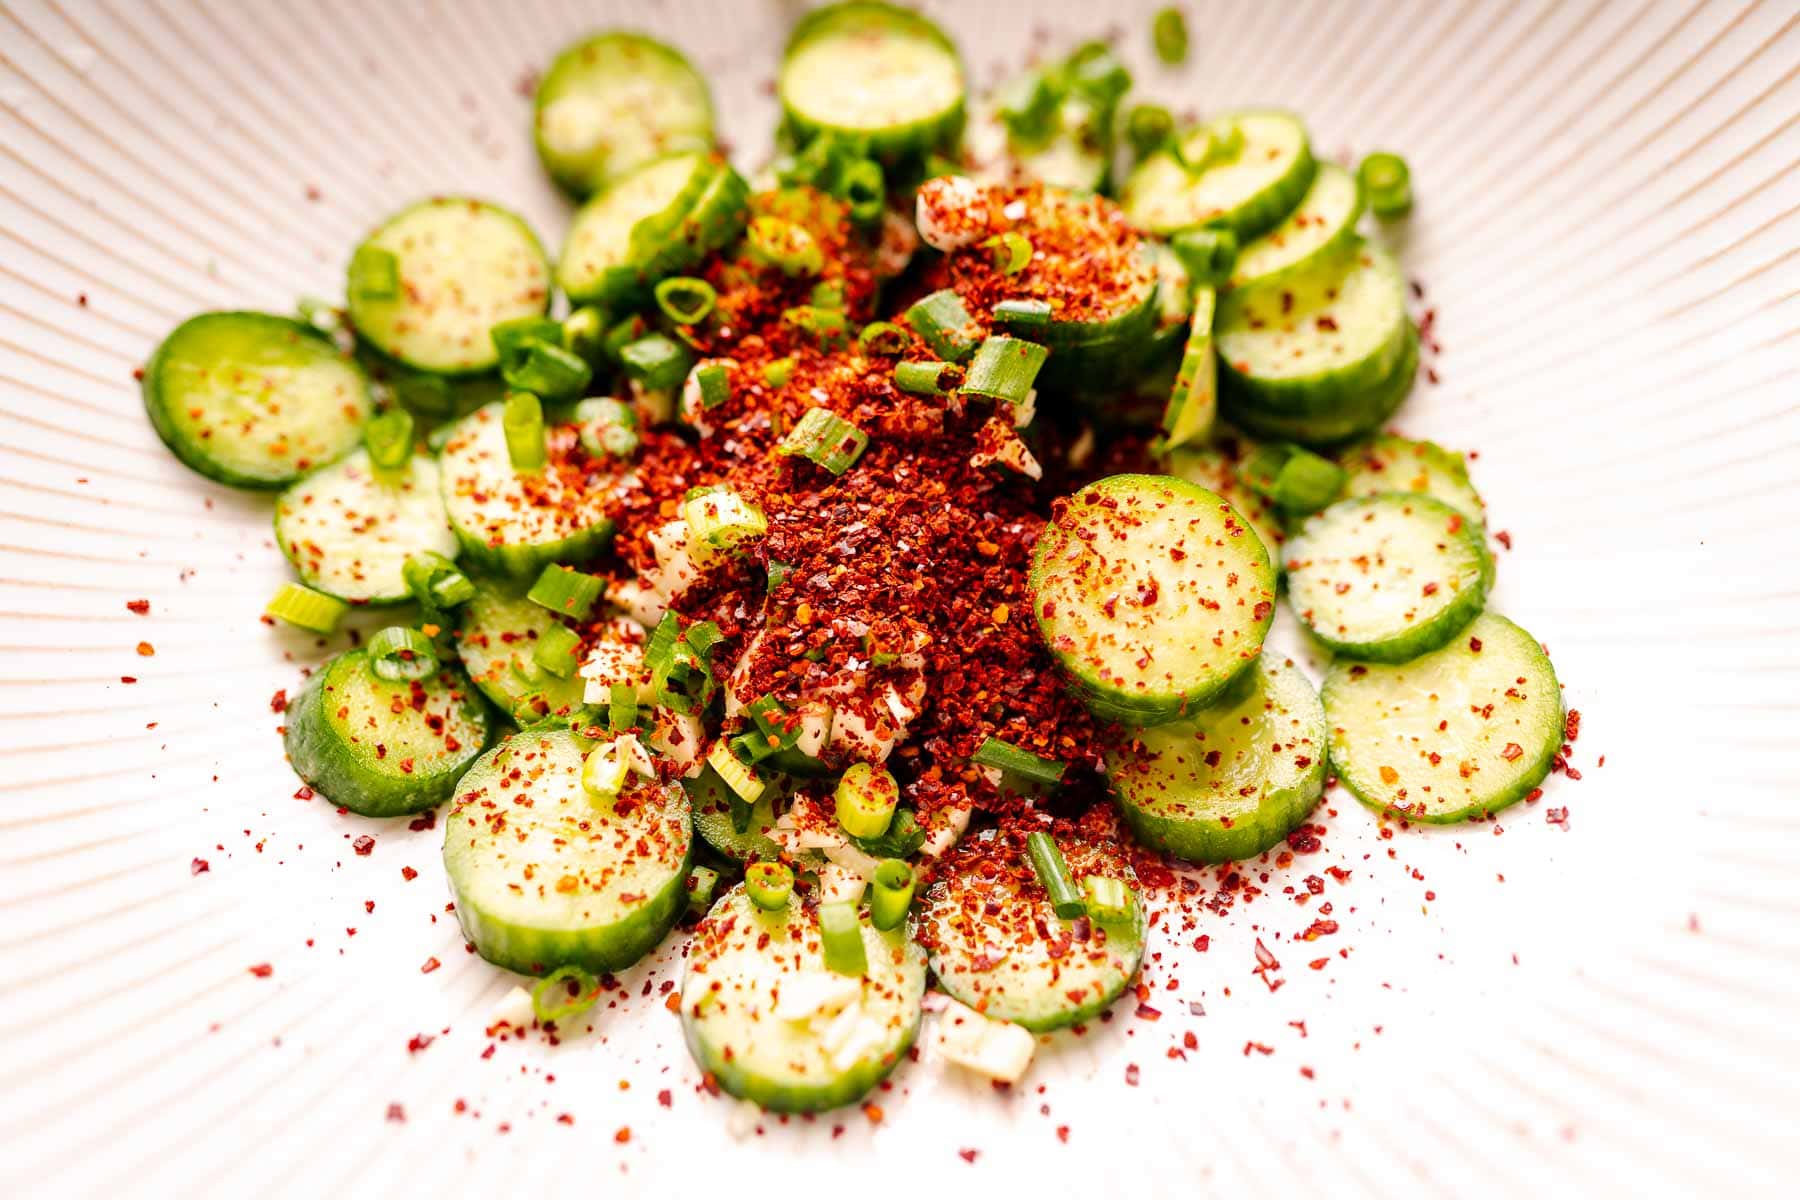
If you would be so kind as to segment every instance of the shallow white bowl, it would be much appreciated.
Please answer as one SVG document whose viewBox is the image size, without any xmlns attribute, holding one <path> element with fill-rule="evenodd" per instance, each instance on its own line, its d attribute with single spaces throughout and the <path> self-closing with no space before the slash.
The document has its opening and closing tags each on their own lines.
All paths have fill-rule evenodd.
<svg viewBox="0 0 1800 1200">
<path fill-rule="evenodd" d="M 207 486 L 168 457 L 144 421 L 131 371 L 182 315 L 217 306 L 288 310 L 298 294 L 336 295 L 347 250 L 380 215 L 428 191 L 471 191 L 519 208 L 555 245 L 569 214 L 532 157 L 524 81 L 558 44 L 590 27 L 626 21 L 682 44 L 715 83 L 723 131 L 744 164 L 766 152 L 773 65 L 796 4 L 3 0 L 0 12 L 0 1187 L 9 1194 L 549 1194 L 558 1186 L 788 1185 L 1110 1194 L 1602 1193 L 1776 1191 L 1800 1091 L 1797 754 L 1800 449 L 1800 21 L 1790 3 L 1230 3 L 1193 6 L 1194 55 L 1179 73 L 1149 61 L 1147 4 L 936 5 L 985 84 L 1036 44 L 1057 48 L 1114 24 L 1145 90 L 1189 109 L 1268 101 L 1300 109 L 1327 155 L 1393 147 L 1411 158 L 1419 208 L 1396 240 L 1435 317 L 1437 385 L 1420 384 L 1397 426 L 1480 452 L 1473 474 L 1514 548 L 1501 554 L 1497 605 L 1548 643 L 1583 725 L 1572 779 L 1492 825 L 1393 834 L 1340 793 L 1328 800 L 1326 852 L 1268 872 L 1263 897 L 1166 938 L 1147 975 L 1160 1021 L 1131 1013 L 1046 1045 L 1029 1086 L 1004 1096 L 925 1061 L 900 1069 L 877 1127 L 858 1111 L 731 1136 L 727 1103 L 703 1097 L 658 986 L 679 971 L 678 945 L 625 977 L 633 993 L 564 1046 L 505 1044 L 485 1058 L 488 1010 L 514 980 L 465 953 L 446 903 L 436 833 L 359 821 L 295 799 L 268 702 L 320 651 L 256 619 L 284 572 L 264 500 Z M 1283 893 L 1330 864 L 1353 872 L 1326 890 L 1341 932 L 1310 944 L 1295 939 L 1318 914 Z M 1258 937 L 1281 961 L 1279 992 L 1252 975 Z"/>
</svg>

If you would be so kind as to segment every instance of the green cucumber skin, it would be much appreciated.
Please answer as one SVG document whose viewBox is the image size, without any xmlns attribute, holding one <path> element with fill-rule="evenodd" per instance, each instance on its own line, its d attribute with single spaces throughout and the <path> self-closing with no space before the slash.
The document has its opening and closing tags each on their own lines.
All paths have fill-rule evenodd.
<svg viewBox="0 0 1800 1200">
<path fill-rule="evenodd" d="M 1326 241 L 1301 258 L 1256 276 L 1245 276 L 1240 269 L 1234 269 L 1230 282 L 1232 288 L 1277 285 L 1324 265 L 1346 260 L 1359 240 L 1356 227 L 1365 207 L 1365 200 L 1353 174 L 1349 177 L 1356 190 L 1356 199 L 1347 219 Z M 1307 195 L 1317 186 L 1325 171 L 1323 166 L 1315 170 Z M 1281 227 L 1279 223 L 1268 232 L 1275 233 Z M 1305 205 L 1307 196 L 1303 196 L 1298 207 Z M 1245 257 L 1241 251 L 1240 264 Z"/>
<path fill-rule="evenodd" d="M 433 808 L 450 798 L 465 771 L 486 749 L 495 735 L 495 724 L 484 700 L 459 669 L 449 668 L 438 676 L 465 690 L 464 712 L 479 712 L 485 733 L 479 743 L 468 745 L 437 774 L 392 775 L 372 771 L 357 760 L 332 728 L 325 707 L 326 684 L 343 672 L 364 669 L 366 650 L 347 651 L 318 670 L 288 709 L 283 746 L 298 777 L 333 804 L 363 816 L 379 818 L 407 815 Z"/>
<path fill-rule="evenodd" d="M 707 255 L 733 243 L 747 226 L 750 191 L 747 181 L 723 158 L 710 159 L 716 170 L 685 203 L 686 208 L 674 231 L 660 240 L 650 258 L 644 262 L 611 267 L 591 286 L 572 281 L 559 269 L 555 277 L 572 304 L 596 304 L 610 308 L 629 307 L 647 301 L 655 282 L 699 264 Z M 588 201 L 589 205 L 605 203 L 604 190 Z"/>
<path fill-rule="evenodd" d="M 492 639 L 508 632 L 522 632 L 517 626 L 488 628 L 480 617 L 497 601 L 508 606 L 517 605 L 530 610 L 527 618 L 534 627 L 543 629 L 559 622 L 553 614 L 525 600 L 526 585 L 520 580 L 475 577 L 479 594 L 460 609 L 459 646 L 479 636 Z M 518 678 L 509 667 L 496 672 L 471 673 L 471 680 L 501 712 L 510 714 L 518 702 L 533 692 L 544 692 L 554 712 L 566 707 L 571 711 L 581 705 L 585 687 L 579 676 L 564 681 L 546 673 L 541 687 Z M 466 667 L 470 665 L 471 655 L 466 647 L 462 652 Z M 492 654 L 508 653 L 494 650 L 491 645 L 483 649 Z M 531 659 L 528 649 L 524 658 Z"/>
<path fill-rule="evenodd" d="M 287 487 L 305 474 L 301 469 L 279 476 L 250 475 L 225 466 L 176 426 L 167 413 L 166 401 L 162 393 L 161 372 L 176 336 L 199 322 L 225 317 L 267 322 L 287 332 L 313 338 L 327 345 L 332 344 L 326 335 L 304 323 L 269 314 L 244 310 L 228 310 L 198 314 L 181 323 L 159 344 L 143 367 L 140 388 L 148 419 L 159 438 L 178 460 L 198 474 L 215 482 L 242 489 L 272 491 Z M 365 373 L 363 401 L 369 413 L 373 412 L 374 404 Z M 332 461 L 353 449 L 360 442 L 351 440 Z M 308 468 L 327 465 L 323 461 Z"/>
<path fill-rule="evenodd" d="M 752 808 L 750 822 L 744 832 L 738 832 L 731 822 L 725 784 L 711 767 L 707 767 L 700 775 L 679 781 L 689 797 L 694 829 L 697 836 L 714 850 L 728 859 L 741 863 L 757 860 L 778 860 L 782 854 L 781 847 L 760 830 L 773 825 L 776 816 L 772 803 L 777 790 L 775 783 L 768 783 L 764 794 Z"/>
<path fill-rule="evenodd" d="M 605 520 L 570 537 L 542 543 L 491 545 L 477 533 L 460 526 L 451 518 L 461 549 L 459 563 L 479 570 L 518 579 L 533 578 L 547 565 L 583 562 L 600 553 L 611 541 L 614 531 L 613 521 Z"/>
<path fill-rule="evenodd" d="M 1412 390 L 1419 365 L 1419 342 L 1416 329 L 1408 323 L 1399 361 L 1390 374 L 1364 392 L 1340 392 L 1328 411 L 1299 415 L 1272 409 L 1237 385 L 1239 377 L 1220 364 L 1220 402 L 1229 419 L 1257 437 L 1298 442 L 1313 447 L 1331 447 L 1376 431 L 1398 410 Z"/>
<path fill-rule="evenodd" d="M 860 1064 L 845 1072 L 831 1083 L 808 1088 L 779 1084 L 744 1068 L 706 1047 L 693 1023 L 683 1020 L 684 1039 L 695 1062 L 729 1095 L 753 1102 L 775 1113 L 801 1114 L 823 1112 L 857 1102 L 873 1090 L 897 1067 L 913 1046 L 922 1023 L 922 1008 L 891 1060 L 886 1059 Z"/>
<path fill-rule="evenodd" d="M 1232 209 L 1212 216 L 1197 224 L 1227 229 L 1235 234 L 1241 245 L 1274 229 L 1298 206 L 1312 185 L 1317 166 L 1304 125 L 1294 113 L 1283 110 L 1239 110 L 1221 115 L 1218 120 L 1249 116 L 1272 115 L 1290 119 L 1302 128 L 1302 140 L 1295 166 L 1288 176 L 1271 182 Z M 1132 209 L 1131 197 L 1136 171 L 1128 178 L 1121 193 L 1121 198 L 1128 210 Z M 1156 234 L 1171 234 L 1178 230 L 1174 227 L 1152 229 Z"/>
</svg>

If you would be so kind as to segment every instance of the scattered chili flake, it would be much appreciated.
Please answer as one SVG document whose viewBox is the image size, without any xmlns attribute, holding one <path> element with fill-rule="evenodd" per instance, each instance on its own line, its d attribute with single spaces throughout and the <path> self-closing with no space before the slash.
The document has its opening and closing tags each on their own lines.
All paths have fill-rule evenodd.
<svg viewBox="0 0 1800 1200">
<path fill-rule="evenodd" d="M 401 875 L 404 880 L 409 882 L 417 877 L 418 873 L 415 869 L 409 866 L 402 866 L 400 870 Z"/>
<path fill-rule="evenodd" d="M 310 786 L 302 785 L 294 794 L 293 798 L 302 801 L 309 801 L 313 799 L 315 794 Z"/>
<path fill-rule="evenodd" d="M 421 966 L 420 971 L 423 974 L 429 974 L 437 970 L 441 965 L 440 961 L 434 956 L 430 956 Z"/>
<path fill-rule="evenodd" d="M 1510 551 L 1512 548 L 1512 538 L 1509 532 L 1504 530 L 1500 530 L 1495 533 L 1495 538 L 1505 549 Z"/>
<path fill-rule="evenodd" d="M 1124 1076 L 1125 1083 L 1129 1086 L 1136 1087 L 1139 1085 L 1140 1073 L 1139 1066 L 1135 1063 L 1130 1063 L 1125 1067 Z"/>
<path fill-rule="evenodd" d="M 406 1115 L 402 1104 L 395 1102 L 388 1104 L 386 1112 L 386 1121 L 394 1123 L 405 1123 Z"/>
<path fill-rule="evenodd" d="M 628 1143 L 631 1139 L 631 1130 L 629 1126 L 622 1126 L 614 1133 L 614 1142 L 621 1144 Z"/>
<path fill-rule="evenodd" d="M 572 1114 L 566 1113 L 559 1114 L 556 1118 L 557 1123 L 566 1126 L 571 1126 L 575 1123 Z"/>
<path fill-rule="evenodd" d="M 365 857 L 371 854 L 375 846 L 375 840 L 372 836 L 365 834 L 357 836 L 352 843 L 352 849 L 356 855 Z"/>
<path fill-rule="evenodd" d="M 662 1089 L 657 1094 L 657 1101 L 660 1106 L 664 1108 L 672 1108 L 672 1092 L 668 1089 Z"/>
<path fill-rule="evenodd" d="M 267 963 L 259 963 L 248 968 L 250 974 L 258 978 L 269 978 L 273 973 L 273 968 L 271 964 Z"/>
<path fill-rule="evenodd" d="M 196 857 L 192 859 L 190 866 L 190 874 L 196 876 L 210 871 L 210 863 L 205 859 Z"/>
<path fill-rule="evenodd" d="M 958 1150 L 958 1155 L 967 1163 L 973 1164 L 978 1157 L 979 1151 L 974 1148 L 963 1148 Z"/>
<path fill-rule="evenodd" d="M 878 1105 L 871 1103 L 864 1103 L 860 1109 L 871 1124 L 878 1125 L 882 1122 L 884 1115 L 883 1109 Z"/>
<path fill-rule="evenodd" d="M 151 605 L 149 599 L 137 599 L 125 602 L 127 609 L 133 613 L 141 616 L 149 614 Z"/>
<path fill-rule="evenodd" d="M 120 683 L 129 685 L 138 683 L 137 677 L 125 675 L 120 675 Z"/>
<path fill-rule="evenodd" d="M 435 1040 L 434 1036 L 423 1034 L 415 1034 L 408 1040 L 407 1047 L 409 1054 L 416 1054 L 424 1050 Z"/>
</svg>

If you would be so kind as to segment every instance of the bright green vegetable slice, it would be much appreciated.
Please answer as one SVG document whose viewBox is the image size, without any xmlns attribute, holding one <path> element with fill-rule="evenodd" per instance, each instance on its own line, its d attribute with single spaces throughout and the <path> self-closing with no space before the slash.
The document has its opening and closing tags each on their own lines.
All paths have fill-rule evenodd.
<svg viewBox="0 0 1800 1200">
<path fill-rule="evenodd" d="M 1355 176 L 1332 163 L 1320 164 L 1311 185 L 1298 207 L 1278 226 L 1241 247 L 1229 280 L 1233 288 L 1277 282 L 1347 257 L 1356 242 L 1356 223 L 1363 210 L 1363 198 Z"/>
<path fill-rule="evenodd" d="M 1216 438 L 1213 445 L 1184 447 L 1170 454 L 1167 461 L 1168 472 L 1215 493 L 1228 502 L 1255 534 L 1263 545 L 1278 573 L 1284 569 L 1283 546 L 1287 536 L 1282 515 L 1270 500 L 1244 485 L 1238 474 L 1238 461 L 1254 450 L 1254 444 L 1234 433 Z"/>
<path fill-rule="evenodd" d="M 527 696 L 541 694 L 550 713 L 576 710 L 583 702 L 584 682 L 579 678 L 559 679 L 536 664 L 534 652 L 538 637 L 560 623 L 551 612 L 525 598 L 525 581 L 503 578 L 479 577 L 475 596 L 462 607 L 457 647 L 465 668 L 478 688 L 508 714 Z"/>
<path fill-rule="evenodd" d="M 1312 182 L 1315 166 L 1304 125 L 1293 114 L 1276 110 L 1251 110 L 1226 114 L 1184 133 L 1176 146 L 1158 152 L 1139 164 L 1123 185 L 1120 201 L 1133 222 L 1152 233 L 1167 234 L 1192 226 L 1214 224 L 1230 228 L 1243 243 L 1278 225 L 1301 202 Z"/>
<path fill-rule="evenodd" d="M 1348 389 L 1321 396 L 1322 405 L 1309 413 L 1285 412 L 1266 405 L 1227 374 L 1221 394 L 1222 405 L 1232 420 L 1259 436 L 1324 447 L 1373 432 L 1393 415 L 1411 392 L 1419 368 L 1419 336 L 1409 323 L 1404 331 L 1400 360 L 1388 376 L 1364 390 Z"/>
<path fill-rule="evenodd" d="M 369 604 L 396 604 L 412 598 L 402 570 L 407 558 L 428 551 L 454 559 L 460 547 L 445 514 L 435 460 L 414 454 L 390 481 L 378 477 L 365 450 L 359 451 L 302 479 L 280 495 L 274 519 L 277 542 L 306 585 L 346 601 Z"/>
<path fill-rule="evenodd" d="M 1469 478 L 1465 456 L 1428 441 L 1416 441 L 1394 435 L 1379 435 L 1346 449 L 1339 460 L 1346 472 L 1343 494 L 1350 497 L 1386 492 L 1401 492 L 1429 496 L 1451 506 L 1477 525 L 1485 524 L 1485 505 Z"/>
<path fill-rule="evenodd" d="M 743 230 L 749 189 L 741 176 L 719 157 L 691 151 L 647 162 L 619 177 L 583 205 L 572 221 L 557 269 L 557 281 L 573 303 L 610 305 L 647 300 L 656 282 L 690 269 L 709 253 L 731 242 Z"/>
</svg>

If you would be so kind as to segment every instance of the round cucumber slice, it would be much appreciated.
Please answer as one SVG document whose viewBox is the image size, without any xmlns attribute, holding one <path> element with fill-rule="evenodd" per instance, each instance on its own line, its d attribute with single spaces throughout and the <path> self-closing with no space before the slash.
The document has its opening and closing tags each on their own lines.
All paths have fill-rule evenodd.
<svg viewBox="0 0 1800 1200">
<path fill-rule="evenodd" d="M 1308 518 L 1285 548 L 1289 597 L 1294 611 L 1320 641 L 1340 655 L 1368 661 L 1402 663 L 1447 643 L 1483 608 L 1493 575 L 1493 564 L 1478 526 L 1447 505 L 1423 495 L 1382 493 L 1340 501 Z"/>
<path fill-rule="evenodd" d="M 1276 110 L 1254 110 L 1225 114 L 1190 131 L 1182 137 L 1179 156 L 1174 150 L 1162 150 L 1142 161 L 1125 181 L 1120 200 L 1133 222 L 1142 228 L 1161 235 L 1200 225 L 1216 225 L 1231 229 L 1243 244 L 1278 225 L 1301 201 L 1311 186 L 1316 166 L 1303 124 L 1293 114 Z"/>
<path fill-rule="evenodd" d="M 481 569 L 532 579 L 546 564 L 575 562 L 593 555 L 610 540 L 614 526 L 606 511 L 613 490 L 587 478 L 587 460 L 579 449 L 578 432 L 572 424 L 547 429 L 548 461 L 542 470 L 526 474 L 513 471 L 502 424 L 503 403 L 485 406 L 459 422 L 440 452 L 440 481 L 444 506 L 465 558 Z"/>
<path fill-rule="evenodd" d="M 534 651 L 538 637 L 560 621 L 549 610 L 525 598 L 531 581 L 478 577 L 476 594 L 461 608 L 457 646 L 462 662 L 476 686 L 503 711 L 511 714 L 520 701 L 533 694 L 542 694 L 551 714 L 574 710 L 583 704 L 585 681 L 577 675 L 564 679 L 547 672 L 535 662 Z"/>
<path fill-rule="evenodd" d="M 886 161 L 954 147 L 964 123 L 965 82 L 962 65 L 953 43 L 934 22 L 910 10 L 870 0 L 851 0 L 812 11 L 797 23 L 788 42 L 776 87 L 788 122 L 800 144 L 822 134 L 834 134 Z"/>
<path fill-rule="evenodd" d="M 390 357 L 416 369 L 448 375 L 471 374 L 493 369 L 499 359 L 489 331 L 500 322 L 545 314 L 550 298 L 550 271 L 545 252 L 530 228 L 516 215 L 498 206 L 465 197 L 437 197 L 403 209 L 374 230 L 353 256 L 347 293 L 347 313 L 357 332 Z M 386 262 L 390 256 L 398 277 L 391 288 L 362 279 L 359 265 L 366 257 Z"/>
<path fill-rule="evenodd" d="M 763 793 L 751 807 L 745 830 L 739 831 L 732 821 L 729 788 L 709 765 L 698 775 L 681 781 L 689 796 L 696 834 L 717 852 L 734 861 L 779 860 L 783 849 L 770 835 L 778 816 L 775 805 L 789 790 L 766 778 Z"/>
<path fill-rule="evenodd" d="M 1229 280 L 1232 288 L 1276 283 L 1347 257 L 1356 242 L 1355 226 L 1363 210 L 1363 200 L 1356 176 L 1332 163 L 1319 164 L 1311 185 L 1298 207 L 1278 226 L 1241 248 Z"/>
<path fill-rule="evenodd" d="M 1429 441 L 1416 441 L 1394 435 L 1378 435 L 1347 449 L 1339 459 L 1346 472 L 1344 496 L 1352 497 L 1386 492 L 1400 492 L 1431 497 L 1451 506 L 1479 527 L 1485 523 L 1485 504 L 1469 479 L 1465 457 Z"/>
<path fill-rule="evenodd" d="M 729 165 L 715 155 L 694 152 L 677 154 L 646 163 L 619 177 L 582 207 L 572 222 L 557 269 L 557 281 L 573 303 L 615 304 L 641 300 L 656 281 L 699 263 L 707 254 L 730 243 L 745 226 L 748 185 Z"/>
<path fill-rule="evenodd" d="M 622 970 L 653 949 L 686 908 L 686 883 L 693 847 L 686 793 L 633 773 L 617 798 L 595 798 L 582 787 L 584 743 L 566 730 L 520 732 L 480 758 L 462 780 L 445 827 L 444 860 L 461 927 L 480 955 L 497 966 L 537 975 L 571 963 L 596 972 Z"/>
<path fill-rule="evenodd" d="M 1489 612 L 1477 616 L 1451 643 L 1402 665 L 1335 663 L 1321 691 L 1329 729 L 1329 755 L 1334 771 L 1361 803 L 1414 821 L 1448 823 L 1490 815 L 1523 798 L 1546 777 L 1563 739 L 1564 721 L 1560 688 L 1548 656 L 1528 633 L 1500 615 Z"/>
<path fill-rule="evenodd" d="M 817 1112 L 856 1102 L 893 1071 L 913 1044 L 920 1025 L 926 977 L 925 956 L 902 928 L 878 932 L 864 915 L 860 923 L 868 970 L 861 976 L 840 975 L 825 965 L 816 910 L 794 895 L 783 910 L 766 911 L 752 903 L 741 884 L 723 894 L 702 922 L 691 941 L 681 995 L 682 1026 L 693 1059 L 728 1093 L 778 1112 Z"/>
<path fill-rule="evenodd" d="M 360 367 L 317 330 L 295 320 L 254 312 L 214 312 L 191 317 L 166 336 L 143 369 L 142 394 L 149 419 L 160 438 L 185 465 L 214 481 L 245 488 L 282 488 L 310 470 L 340 458 L 359 444 L 362 427 L 374 410 L 369 381 Z"/>
<path fill-rule="evenodd" d="M 1260 398 L 1246 393 L 1229 374 L 1222 381 L 1221 400 L 1225 410 L 1234 422 L 1264 438 L 1293 441 L 1315 446 L 1329 446 L 1375 431 L 1397 411 L 1413 388 L 1419 365 L 1419 339 L 1416 331 L 1409 323 L 1405 330 L 1400 360 L 1388 377 L 1363 390 L 1344 390 L 1330 397 L 1323 407 L 1303 414 L 1282 411 L 1264 404 Z"/>
<path fill-rule="evenodd" d="M 653 159 L 681 151 L 711 151 L 713 144 L 713 110 L 707 84 L 678 50 L 636 32 L 610 31 L 579 40 L 558 54 L 538 85 L 534 105 L 534 135 L 539 158 L 554 181 L 579 199 Z"/>
<path fill-rule="evenodd" d="M 1238 475 L 1238 467 L 1256 448 L 1248 440 L 1236 435 L 1219 439 L 1217 445 L 1184 447 L 1171 453 L 1167 461 L 1169 473 L 1217 494 L 1227 501 L 1260 541 L 1278 573 L 1284 568 L 1283 546 L 1287 537 L 1282 515 L 1271 500 L 1248 488 Z"/>
<path fill-rule="evenodd" d="M 337 656 L 318 671 L 288 709 L 284 746 L 297 775 L 333 804 L 368 817 L 390 817 L 429 809 L 449 798 L 467 767 L 484 751 L 492 728 L 487 707 L 460 670 L 448 666 L 435 675 L 417 682 L 389 682 L 371 671 L 366 650 L 356 649 Z"/>
<path fill-rule="evenodd" d="M 1122 993 L 1138 969 L 1144 952 L 1145 916 L 1141 901 L 1125 921 L 1067 920 L 1056 916 L 1025 852 L 1023 833 L 991 831 L 957 844 L 942 861 L 939 880 L 928 891 L 914 920 L 914 934 L 927 950 L 932 970 L 944 992 L 991 1018 L 1016 1023 L 1037 1033 L 1065 1027 L 1097 1016 Z M 1090 875 L 1112 877 L 1136 888 L 1136 877 L 1122 853 L 1098 842 L 1060 837 L 1058 843 L 1076 885 Z"/>
<path fill-rule="evenodd" d="M 460 548 L 443 509 L 436 460 L 416 453 L 391 483 L 372 470 L 366 451 L 361 450 L 306 477 L 284 492 L 277 503 L 274 521 L 277 542 L 306 585 L 355 604 L 396 604 L 412 599 L 402 572 L 406 558 L 421 552 L 434 552 L 454 559 Z"/>
<path fill-rule="evenodd" d="M 1028 583 L 1041 636 L 1070 676 L 1072 687 L 1098 716 L 1142 725 L 1171 720 L 1212 700 L 1256 660 L 1273 617 L 1276 575 L 1265 548 L 1235 510 L 1216 493 L 1171 476 L 1119 475 L 1101 480 L 1057 503 L 1037 542 Z"/>
<path fill-rule="evenodd" d="M 1252 858 L 1278 844 L 1307 818 L 1323 792 L 1326 760 L 1325 713 L 1310 682 L 1291 661 L 1274 660 L 1266 653 L 1241 689 L 1234 687 L 1224 700 L 1191 718 L 1136 732 L 1128 747 L 1107 754 L 1108 780 L 1127 824 L 1143 844 L 1194 862 L 1213 863 Z"/>
</svg>

